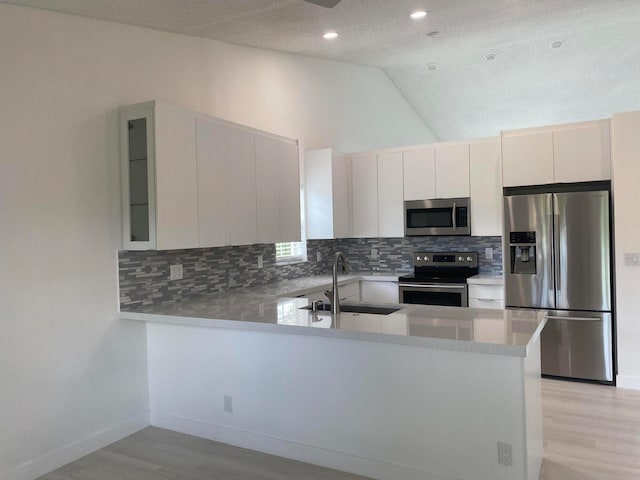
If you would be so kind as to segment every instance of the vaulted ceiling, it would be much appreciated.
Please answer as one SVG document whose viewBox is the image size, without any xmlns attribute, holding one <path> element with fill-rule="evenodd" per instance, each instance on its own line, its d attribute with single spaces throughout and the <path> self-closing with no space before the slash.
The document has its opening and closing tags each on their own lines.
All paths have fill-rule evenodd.
<svg viewBox="0 0 640 480">
<path fill-rule="evenodd" d="M 640 0 L 344 0 L 331 10 L 297 0 L 1 0 L 11 3 L 214 39 L 226 42 L 380 67 L 384 70 L 425 122 L 441 140 L 469 138 L 496 135 L 499 130 L 607 117 L 613 112 L 640 109 Z M 428 16 L 420 21 L 409 18 L 411 12 L 422 9 L 428 11 Z M 331 30 L 338 32 L 340 37 L 330 41 L 322 38 L 322 34 Z M 551 48 L 550 43 L 564 41 L 562 48 Z M 498 54 L 494 60 L 485 60 L 487 53 Z M 437 64 L 437 70 L 427 70 L 426 64 Z"/>
</svg>

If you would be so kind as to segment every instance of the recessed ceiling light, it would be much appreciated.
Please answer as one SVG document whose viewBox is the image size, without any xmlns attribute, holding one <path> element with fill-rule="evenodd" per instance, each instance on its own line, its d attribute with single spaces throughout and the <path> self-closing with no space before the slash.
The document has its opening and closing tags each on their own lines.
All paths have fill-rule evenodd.
<svg viewBox="0 0 640 480">
<path fill-rule="evenodd" d="M 498 58 L 498 54 L 494 52 L 490 52 L 484 55 L 485 60 L 489 61 L 493 61 L 497 59 Z"/>
<path fill-rule="evenodd" d="M 332 32 L 328 32 L 323 35 L 323 38 L 330 40 L 335 39 L 340 35 L 336 32 L 330 31 Z"/>
<path fill-rule="evenodd" d="M 563 47 L 565 46 L 565 42 L 560 40 L 561 41 L 555 41 L 550 43 L 550 47 L 554 49 L 558 49 Z"/>
<path fill-rule="evenodd" d="M 409 16 L 413 19 L 422 19 L 426 17 L 428 13 L 425 11 L 415 11 Z"/>
<path fill-rule="evenodd" d="M 434 63 L 431 63 L 426 65 L 427 70 L 432 71 L 434 71 L 438 69 L 438 65 Z"/>
</svg>

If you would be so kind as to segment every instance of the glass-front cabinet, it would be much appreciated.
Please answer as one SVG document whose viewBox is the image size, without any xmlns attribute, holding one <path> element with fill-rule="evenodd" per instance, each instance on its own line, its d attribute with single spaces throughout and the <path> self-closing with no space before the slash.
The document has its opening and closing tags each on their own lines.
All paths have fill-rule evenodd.
<svg viewBox="0 0 640 480">
<path fill-rule="evenodd" d="M 151 103 L 122 108 L 120 112 L 121 157 L 122 182 L 123 246 L 124 250 L 143 250 L 156 248 L 155 173 L 154 141 L 153 137 L 154 129 L 154 109 Z"/>
</svg>

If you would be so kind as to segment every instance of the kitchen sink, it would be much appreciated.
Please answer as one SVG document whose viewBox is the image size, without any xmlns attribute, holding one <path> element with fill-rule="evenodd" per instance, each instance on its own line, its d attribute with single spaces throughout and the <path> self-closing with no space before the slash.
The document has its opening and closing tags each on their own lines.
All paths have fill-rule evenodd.
<svg viewBox="0 0 640 480">
<path fill-rule="evenodd" d="M 393 307 L 369 305 L 349 304 L 340 304 L 340 308 L 341 312 L 350 313 L 375 314 L 378 315 L 387 315 L 399 311 L 401 307 Z M 331 305 L 327 303 L 323 303 L 318 306 L 318 312 L 331 312 Z M 300 308 L 306 310 L 312 310 L 312 306 L 310 305 Z"/>
</svg>

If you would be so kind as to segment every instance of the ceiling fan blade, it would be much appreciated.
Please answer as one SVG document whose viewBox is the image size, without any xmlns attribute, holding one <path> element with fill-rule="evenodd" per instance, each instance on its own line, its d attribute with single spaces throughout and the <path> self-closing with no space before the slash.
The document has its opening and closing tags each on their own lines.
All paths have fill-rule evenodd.
<svg viewBox="0 0 640 480">
<path fill-rule="evenodd" d="M 332 8 L 336 6 L 342 0 L 303 0 L 305 1 L 316 5 L 321 6 L 328 8 Z"/>
</svg>

